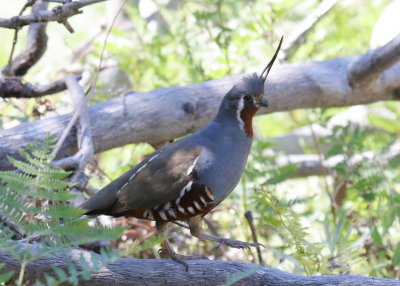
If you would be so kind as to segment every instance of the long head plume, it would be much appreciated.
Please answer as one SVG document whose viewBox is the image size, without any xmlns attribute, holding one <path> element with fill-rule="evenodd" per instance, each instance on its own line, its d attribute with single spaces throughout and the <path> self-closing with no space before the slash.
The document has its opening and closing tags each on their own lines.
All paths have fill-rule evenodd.
<svg viewBox="0 0 400 286">
<path fill-rule="evenodd" d="M 282 36 L 277 49 L 276 50 L 274 55 L 270 61 L 264 69 L 260 75 L 260 78 L 264 83 L 273 65 L 275 60 L 276 60 L 278 54 L 281 47 L 282 42 L 283 40 L 283 36 Z"/>
</svg>

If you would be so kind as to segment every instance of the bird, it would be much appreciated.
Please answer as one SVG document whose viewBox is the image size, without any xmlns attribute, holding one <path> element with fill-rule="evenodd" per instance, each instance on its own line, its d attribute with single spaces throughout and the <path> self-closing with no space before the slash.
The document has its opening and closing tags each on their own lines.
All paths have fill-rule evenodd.
<svg viewBox="0 0 400 286">
<path fill-rule="evenodd" d="M 268 107 L 268 101 L 264 95 L 264 87 L 266 79 L 276 59 L 282 43 L 282 37 L 273 57 L 259 76 L 255 73 L 243 77 L 241 81 L 232 87 L 223 98 L 215 118 L 203 128 L 183 138 L 162 147 L 156 150 L 134 167 L 107 185 L 79 206 L 87 216 L 106 215 L 117 217 L 124 216 L 155 221 L 158 234 L 163 235 L 166 251 L 170 258 L 184 265 L 188 269 L 187 259 L 198 258 L 193 256 L 184 256 L 176 253 L 168 242 L 165 233 L 167 225 L 172 222 L 179 224 L 179 221 L 185 222 L 190 231 L 191 235 L 200 239 L 213 241 L 234 248 L 249 248 L 260 244 L 229 239 L 205 233 L 201 226 L 202 218 L 224 200 L 231 193 L 238 183 L 243 173 L 253 140 L 252 118 L 259 108 Z"/>
</svg>

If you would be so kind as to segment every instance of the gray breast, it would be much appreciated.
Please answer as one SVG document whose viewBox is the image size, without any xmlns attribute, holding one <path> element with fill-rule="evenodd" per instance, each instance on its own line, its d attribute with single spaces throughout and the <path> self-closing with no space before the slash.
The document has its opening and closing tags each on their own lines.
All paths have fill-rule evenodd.
<svg viewBox="0 0 400 286">
<path fill-rule="evenodd" d="M 196 164 L 196 170 L 199 176 L 200 181 L 211 189 L 215 197 L 216 202 L 218 203 L 227 197 L 230 193 L 237 185 L 243 172 L 252 143 L 252 138 L 247 136 L 242 130 L 231 128 L 231 130 L 222 127 L 218 125 L 211 126 L 210 130 L 204 129 L 205 134 L 201 138 L 207 138 L 204 143 L 204 147 Z"/>
</svg>

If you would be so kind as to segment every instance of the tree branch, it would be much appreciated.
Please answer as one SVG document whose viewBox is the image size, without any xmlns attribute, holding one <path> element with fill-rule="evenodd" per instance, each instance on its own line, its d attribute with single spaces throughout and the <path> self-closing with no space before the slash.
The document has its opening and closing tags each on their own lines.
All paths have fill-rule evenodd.
<svg viewBox="0 0 400 286">
<path fill-rule="evenodd" d="M 47 46 L 47 42 L 48 38 L 46 34 L 46 29 L 47 23 L 37 23 L 29 26 L 27 41 L 26 45 L 26 49 L 19 54 L 13 61 L 11 58 L 13 53 L 11 53 L 10 57 L 10 61 L 8 65 L 4 67 L 2 71 L 3 75 L 10 76 L 21 76 L 25 75 L 30 68 L 42 57 L 46 50 Z M 48 6 L 48 2 L 44 1 L 36 1 L 32 8 L 32 13 L 36 14 L 42 11 L 46 11 Z M 14 40 L 13 45 L 12 52 L 13 50 L 17 40 Z"/>
<path fill-rule="evenodd" d="M 190 271 L 186 272 L 183 266 L 171 260 L 121 258 L 103 268 L 97 273 L 91 275 L 91 281 L 79 281 L 79 286 L 125 285 L 220 285 L 226 282 L 227 276 L 237 273 L 250 272 L 251 274 L 235 283 L 236 286 L 245 285 L 328 285 L 379 285 L 383 286 L 390 285 L 400 285 L 398 280 L 352 275 L 340 275 L 302 276 L 292 274 L 275 269 L 257 265 L 226 261 L 194 260 L 188 261 Z M 90 256 L 98 256 L 97 254 L 75 249 L 67 253 L 42 257 L 28 264 L 26 269 L 25 280 L 34 281 L 39 278 L 43 279 L 44 273 L 54 273 L 52 265 L 65 269 L 69 261 L 78 266 L 81 256 L 90 264 Z M 11 255 L 0 252 L 0 262 L 4 262 L 5 266 L 0 270 L 1 274 L 10 271 L 19 272 L 19 263 Z"/>
<path fill-rule="evenodd" d="M 295 52 L 298 48 L 304 41 L 304 40 L 307 35 L 324 16 L 334 7 L 338 0 L 325 0 L 321 2 L 317 8 L 309 13 L 307 17 L 296 26 L 294 31 L 287 37 L 283 43 L 282 48 L 284 52 L 284 56 L 283 61 L 287 61 Z"/>
<path fill-rule="evenodd" d="M 82 13 L 79 9 L 85 6 L 100 2 L 106 1 L 108 0 L 81 0 L 77 1 L 66 2 L 62 5 L 57 6 L 50 11 L 42 11 L 34 13 L 27 15 L 16 16 L 9 19 L 0 18 L 0 27 L 12 29 L 19 29 L 27 25 L 34 23 L 44 22 L 57 21 L 57 22 L 67 24 L 67 19 L 72 16 Z M 67 28 L 71 33 L 73 30 L 67 26 Z"/>
<path fill-rule="evenodd" d="M 201 128 L 215 116 L 220 102 L 225 93 L 236 83 L 240 80 L 243 75 L 239 75 L 186 86 L 161 88 L 157 90 L 141 93 L 129 93 L 124 96 L 90 106 L 89 111 L 93 137 L 95 153 L 132 143 L 145 142 L 155 144 L 177 138 Z M 337 58 L 332 60 L 307 62 L 281 66 L 274 70 L 268 79 L 266 84 L 265 95 L 269 100 L 271 107 L 261 110 L 260 114 L 304 108 L 323 108 L 364 104 L 386 100 L 400 100 L 400 62 L 383 72 L 375 83 L 373 88 L 360 89 L 356 91 L 350 87 L 347 74 L 350 65 L 356 58 L 350 58 Z M 70 115 L 62 115 L 55 117 L 44 119 L 31 123 L 25 123 L 12 129 L 0 130 L 0 164 L 0 169 L 9 168 L 5 155 L 18 156 L 18 149 L 37 139 L 41 140 L 47 132 L 51 132 L 58 139 L 70 120 Z M 72 132 L 62 146 L 59 158 L 70 156 L 76 152 L 76 135 Z M 379 51 L 385 50 L 379 47 Z"/>
<path fill-rule="evenodd" d="M 350 87 L 358 89 L 364 89 L 369 86 L 373 86 L 374 82 L 378 79 L 381 73 L 395 64 L 400 60 L 400 33 L 395 38 L 385 45 L 374 50 L 370 51 L 363 55 L 354 59 L 350 65 L 348 70 Z"/>
<path fill-rule="evenodd" d="M 26 84 L 22 83 L 21 79 L 17 78 L 4 78 L 0 80 L 0 97 L 5 98 L 35 98 L 60 92 L 66 89 L 66 85 L 64 79 L 57 80 L 51 83 L 42 85 L 34 85 L 26 83 Z"/>
<path fill-rule="evenodd" d="M 350 159 L 343 155 L 337 155 L 329 158 L 321 162 L 316 154 L 309 154 L 293 155 L 283 156 L 278 159 L 276 163 L 279 166 L 283 166 L 289 164 L 296 164 L 297 166 L 295 173 L 291 175 L 294 178 L 298 177 L 319 176 L 325 176 L 327 172 L 324 172 L 324 169 L 329 169 L 335 166 L 339 163 L 345 161 L 347 162 L 347 167 L 349 171 L 355 168 L 360 164 L 366 161 L 371 161 L 376 156 L 376 152 L 372 151 L 367 151 L 360 154 L 355 155 L 352 157 Z M 386 165 L 391 159 L 400 154 L 400 142 L 395 142 L 388 151 L 380 157 L 379 163 L 382 167 Z"/>
<path fill-rule="evenodd" d="M 84 172 L 86 166 L 93 156 L 94 152 L 89 114 L 88 115 L 86 96 L 76 77 L 70 76 L 65 80 L 72 99 L 75 111 L 81 109 L 77 130 L 77 141 L 79 150 L 73 157 L 76 161 L 77 168 L 74 171 L 71 181 L 76 183 L 76 184 L 71 191 L 76 194 L 81 194 L 81 189 L 85 187 L 87 183 L 87 179 Z M 83 198 L 79 196 L 73 200 L 72 205 L 77 205 Z"/>
</svg>

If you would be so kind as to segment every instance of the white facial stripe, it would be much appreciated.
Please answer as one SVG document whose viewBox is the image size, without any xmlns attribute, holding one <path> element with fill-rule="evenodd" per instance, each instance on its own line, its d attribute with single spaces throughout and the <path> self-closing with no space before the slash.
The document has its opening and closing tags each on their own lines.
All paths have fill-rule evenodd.
<svg viewBox="0 0 400 286">
<path fill-rule="evenodd" d="M 236 115 L 238 120 L 240 129 L 244 130 L 244 123 L 241 117 L 241 112 L 243 109 L 244 105 L 244 101 L 242 97 L 241 97 L 238 103 L 237 111 Z"/>
</svg>

